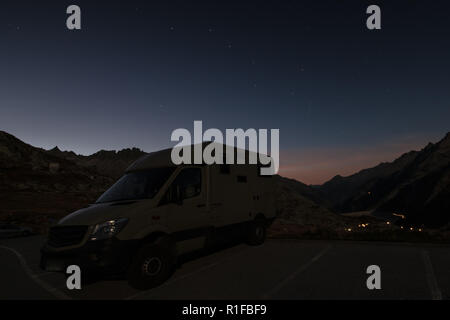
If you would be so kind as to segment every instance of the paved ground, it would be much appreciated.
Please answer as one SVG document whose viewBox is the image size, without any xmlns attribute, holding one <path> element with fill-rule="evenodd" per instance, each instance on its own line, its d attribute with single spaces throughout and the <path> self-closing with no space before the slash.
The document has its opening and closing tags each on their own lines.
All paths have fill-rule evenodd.
<svg viewBox="0 0 450 320">
<path fill-rule="evenodd" d="M 68 291 L 65 287 L 65 275 L 45 272 L 39 270 L 39 251 L 43 238 L 38 236 L 24 238 L 6 239 L 0 240 L 0 299 L 202 299 L 450 299 L 450 246 L 421 244 L 378 243 L 372 242 L 269 240 L 261 247 L 250 247 L 243 244 L 228 248 L 184 263 L 167 282 L 158 288 L 141 292 L 130 288 L 125 280 L 114 280 L 100 281 L 83 286 L 82 290 Z M 381 269 L 381 290 L 368 290 L 366 286 L 366 267 L 373 264 L 379 265 Z"/>
</svg>

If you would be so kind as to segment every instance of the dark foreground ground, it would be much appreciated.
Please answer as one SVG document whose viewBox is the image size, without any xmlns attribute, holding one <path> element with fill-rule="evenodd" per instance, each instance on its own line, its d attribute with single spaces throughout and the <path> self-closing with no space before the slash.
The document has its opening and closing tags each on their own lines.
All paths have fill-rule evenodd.
<svg viewBox="0 0 450 320">
<path fill-rule="evenodd" d="M 223 249 L 212 254 L 188 260 L 182 264 L 168 281 L 159 287 L 148 291 L 137 291 L 129 287 L 126 281 L 118 279 L 103 280 L 83 285 L 82 289 L 70 291 L 65 288 L 65 275 L 45 272 L 39 269 L 39 249 L 43 241 L 41 236 L 0 240 L 0 299 L 216 299 L 450 299 L 450 245 L 444 245 L 368 242 L 332 241 L 270 240 L 260 247 L 251 247 L 241 244 Z M 368 290 L 366 286 L 366 267 L 373 264 L 381 267 L 381 290 Z"/>
</svg>

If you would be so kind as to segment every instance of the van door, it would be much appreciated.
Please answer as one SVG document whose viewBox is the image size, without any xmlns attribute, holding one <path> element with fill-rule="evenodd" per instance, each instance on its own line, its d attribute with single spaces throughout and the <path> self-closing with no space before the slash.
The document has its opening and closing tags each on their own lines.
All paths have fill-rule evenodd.
<svg viewBox="0 0 450 320">
<path fill-rule="evenodd" d="M 177 242 L 177 250 L 179 254 L 203 248 L 205 244 L 206 235 L 210 227 L 206 203 L 206 178 L 204 167 L 186 167 L 181 170 L 168 189 L 164 200 L 167 204 L 167 214 L 166 218 L 167 224 Z"/>
</svg>

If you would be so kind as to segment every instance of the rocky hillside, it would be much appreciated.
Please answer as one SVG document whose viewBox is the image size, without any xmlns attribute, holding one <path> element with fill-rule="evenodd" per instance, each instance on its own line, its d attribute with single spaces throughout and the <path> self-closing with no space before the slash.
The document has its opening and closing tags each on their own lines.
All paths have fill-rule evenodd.
<svg viewBox="0 0 450 320">
<path fill-rule="evenodd" d="M 324 207 L 320 205 L 315 201 L 316 195 L 308 186 L 298 181 L 280 176 L 275 176 L 276 181 L 277 209 L 278 217 L 285 220 L 305 225 L 312 224 L 322 224 L 326 221 L 327 224 L 339 223 L 343 220 L 338 214 L 333 213 Z"/>
<path fill-rule="evenodd" d="M 379 210 L 405 212 L 411 222 L 415 212 L 420 219 L 425 214 L 429 217 L 448 217 L 442 213 L 448 212 L 449 187 L 449 135 L 437 144 L 431 144 L 421 151 L 407 153 L 392 163 L 385 163 L 371 169 L 364 170 L 350 177 L 337 177 L 322 186 L 313 188 L 295 180 L 275 176 L 276 187 L 275 192 L 278 218 L 268 233 L 273 237 L 291 237 L 326 239 L 395 240 L 411 240 L 425 241 L 424 237 L 448 239 L 450 235 L 447 231 L 430 236 L 424 232 L 417 231 L 411 232 L 370 216 L 356 218 L 344 217 L 324 207 L 323 203 L 340 210 L 359 211 L 369 208 L 375 208 Z M 100 151 L 90 156 L 82 156 L 56 148 L 49 150 L 34 147 L 21 141 L 8 133 L 0 132 L 0 221 L 31 226 L 36 231 L 44 233 L 50 222 L 91 203 L 116 180 L 130 164 L 145 153 L 138 149 L 127 149 L 120 151 Z"/>
<path fill-rule="evenodd" d="M 87 156 L 78 155 L 73 152 L 61 151 L 56 147 L 46 152 L 49 154 L 71 161 L 80 167 L 91 169 L 100 174 L 115 179 L 119 178 L 130 164 L 140 157 L 147 154 L 138 148 L 126 149 L 118 151 L 109 151 L 101 150 L 91 155 Z"/>
<path fill-rule="evenodd" d="M 101 151 L 88 157 L 79 156 L 72 152 L 62 152 L 56 148 L 48 151 L 43 149 L 34 147 L 5 132 L 0 131 L 0 204 L 0 220 L 17 221 L 36 226 L 43 225 L 49 219 L 57 219 L 92 202 L 111 185 L 130 163 L 144 153 L 135 149 L 127 149 L 119 152 L 109 151 Z"/>
<path fill-rule="evenodd" d="M 50 150 L 36 148 L 23 142 L 6 132 L 0 132 L 0 200 L 2 204 L 0 208 L 0 220 L 16 221 L 35 226 L 45 226 L 47 219 L 57 219 L 92 202 L 118 178 L 130 164 L 146 153 L 136 148 L 117 151 L 101 151 L 89 156 L 82 156 L 69 151 L 62 151 L 56 147 Z M 315 230 L 322 227 L 331 228 L 339 224 L 342 218 L 315 203 L 315 194 L 311 188 L 297 181 L 280 177 L 275 177 L 277 186 L 276 193 L 279 217 L 281 222 L 293 224 L 301 224 L 305 228 Z"/>
<path fill-rule="evenodd" d="M 21 141 L 8 133 L 0 132 L 0 168 L 2 169 L 0 173 L 0 191 L 3 193 L 27 191 L 32 192 L 80 192 L 88 190 L 95 192 L 99 192 L 103 190 L 104 186 L 111 182 L 111 178 L 105 175 L 100 174 L 92 167 L 81 167 L 76 163 L 66 158 L 57 156 L 52 153 L 40 148 L 36 148 Z"/>
<path fill-rule="evenodd" d="M 404 215 L 410 224 L 423 224 L 433 227 L 441 226 L 450 222 L 450 132 L 442 140 L 434 144 L 430 143 L 423 149 L 419 151 L 412 151 L 403 155 L 391 163 L 383 163 L 373 168 L 366 169 L 347 177 L 336 176 L 331 180 L 317 188 L 323 197 L 331 204 L 330 208 L 337 212 L 348 212 L 370 210 L 375 210 L 376 214 L 383 216 L 390 216 L 394 213 Z"/>
<path fill-rule="evenodd" d="M 335 235 L 337 231 L 341 231 L 345 229 L 347 219 L 337 214 L 333 213 L 324 207 L 318 204 L 313 200 L 316 196 L 311 190 L 311 188 L 300 182 L 292 179 L 276 176 L 277 219 L 271 229 L 272 236 L 276 236 L 292 234 L 305 236 L 331 234 Z"/>
</svg>

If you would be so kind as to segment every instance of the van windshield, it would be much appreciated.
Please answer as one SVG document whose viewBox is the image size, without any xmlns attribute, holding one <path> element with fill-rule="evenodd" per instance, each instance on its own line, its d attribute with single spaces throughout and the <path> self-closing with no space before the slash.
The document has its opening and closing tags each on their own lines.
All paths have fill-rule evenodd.
<svg viewBox="0 0 450 320">
<path fill-rule="evenodd" d="M 176 169 L 173 167 L 169 167 L 165 168 L 156 168 L 143 171 L 130 172 L 121 177 L 121 178 L 104 193 L 99 197 L 96 203 L 100 203 L 117 201 L 128 200 L 149 199 L 154 197 L 165 182 L 173 172 Z"/>
</svg>

